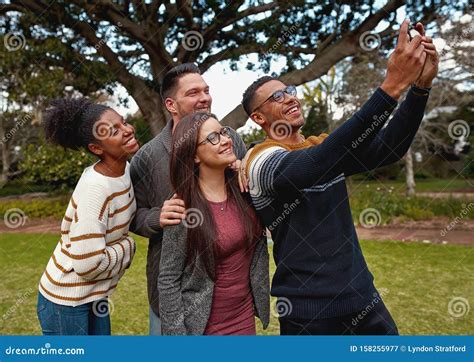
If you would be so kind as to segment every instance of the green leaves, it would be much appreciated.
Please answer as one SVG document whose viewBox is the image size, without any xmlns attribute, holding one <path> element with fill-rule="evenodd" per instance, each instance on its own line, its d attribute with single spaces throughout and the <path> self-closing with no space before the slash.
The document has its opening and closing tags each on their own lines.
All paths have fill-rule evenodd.
<svg viewBox="0 0 474 362">
<path fill-rule="evenodd" d="M 35 145 L 29 145 L 24 153 L 24 159 L 19 166 L 20 170 L 24 172 L 25 181 L 35 184 L 46 184 L 53 185 L 64 188 L 67 187 L 74 187 L 81 175 L 85 167 L 91 165 L 96 158 L 85 151 L 75 151 L 63 149 L 62 147 L 46 144 L 39 147 Z"/>
</svg>

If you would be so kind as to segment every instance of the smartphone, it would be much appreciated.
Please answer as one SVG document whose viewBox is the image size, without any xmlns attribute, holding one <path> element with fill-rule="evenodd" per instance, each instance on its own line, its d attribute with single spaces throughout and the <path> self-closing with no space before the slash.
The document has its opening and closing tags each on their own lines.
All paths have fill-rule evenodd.
<svg viewBox="0 0 474 362">
<path fill-rule="evenodd" d="M 421 36 L 421 34 L 411 25 L 409 25 L 408 30 L 409 39 L 410 41 L 416 36 Z"/>
</svg>

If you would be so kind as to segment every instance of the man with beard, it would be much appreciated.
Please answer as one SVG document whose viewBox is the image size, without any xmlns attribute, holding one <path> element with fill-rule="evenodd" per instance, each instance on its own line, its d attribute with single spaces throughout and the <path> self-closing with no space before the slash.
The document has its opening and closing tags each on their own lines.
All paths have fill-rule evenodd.
<svg viewBox="0 0 474 362">
<path fill-rule="evenodd" d="M 190 113 L 211 111 L 212 98 L 209 92 L 209 87 L 201 75 L 198 67 L 192 63 L 187 63 L 176 66 L 166 73 L 163 80 L 161 94 L 163 102 L 171 117 L 159 135 L 143 146 L 132 159 L 130 171 L 135 193 L 137 205 L 137 212 L 130 228 L 134 232 L 149 239 L 146 268 L 148 296 L 150 307 L 150 335 L 161 335 L 161 324 L 159 316 L 159 299 L 157 286 L 163 226 L 180 224 L 185 214 L 185 207 L 183 202 L 174 196 L 170 180 L 169 172 L 170 155 L 172 147 L 172 132 L 181 118 Z M 245 145 L 236 132 L 231 129 L 231 135 L 236 156 L 240 160 L 245 154 Z"/>
</svg>

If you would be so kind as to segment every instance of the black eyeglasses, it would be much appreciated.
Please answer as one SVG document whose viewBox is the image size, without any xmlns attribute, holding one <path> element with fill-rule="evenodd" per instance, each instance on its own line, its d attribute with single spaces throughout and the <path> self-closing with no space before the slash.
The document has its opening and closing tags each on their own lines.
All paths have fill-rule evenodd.
<svg viewBox="0 0 474 362">
<path fill-rule="evenodd" d="M 224 137 L 230 138 L 231 136 L 229 127 L 224 127 L 222 128 L 221 128 L 220 132 L 213 132 L 209 134 L 206 138 L 206 139 L 199 143 L 198 142 L 198 146 L 204 144 L 208 142 L 212 144 L 212 145 L 216 145 L 220 143 L 221 141 L 221 136 L 226 136 Z"/>
<path fill-rule="evenodd" d="M 283 102 L 285 97 L 285 93 L 292 96 L 296 96 L 297 92 L 296 87 L 292 85 L 290 85 L 284 88 L 285 89 L 275 91 L 273 94 L 264 101 L 257 107 L 255 107 L 253 112 L 259 108 L 268 101 L 272 100 L 276 102 L 281 103 Z"/>
</svg>

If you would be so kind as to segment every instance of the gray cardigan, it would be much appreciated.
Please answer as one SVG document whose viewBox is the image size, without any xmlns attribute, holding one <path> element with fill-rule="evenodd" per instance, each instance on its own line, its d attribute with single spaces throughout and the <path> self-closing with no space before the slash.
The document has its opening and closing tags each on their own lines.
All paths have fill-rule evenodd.
<svg viewBox="0 0 474 362">
<path fill-rule="evenodd" d="M 170 161 L 170 156 L 172 149 L 172 130 L 173 122 L 171 119 L 159 134 L 140 149 L 131 160 L 130 172 L 137 204 L 136 214 L 129 230 L 139 235 L 149 238 L 146 270 L 148 295 L 149 303 L 155 314 L 159 315 L 159 299 L 157 285 L 163 231 L 159 223 L 161 209 L 164 201 L 172 197 L 173 193 L 169 175 Z M 238 134 L 232 129 L 233 149 L 238 159 L 242 159 L 245 155 L 246 151 L 245 145 Z"/>
<path fill-rule="evenodd" d="M 159 272 L 158 286 L 160 297 L 160 314 L 162 325 L 162 335 L 203 335 L 210 315 L 213 296 L 214 284 L 205 271 L 202 259 L 198 258 L 194 268 L 186 264 L 186 227 L 182 224 L 166 227 L 164 231 Z M 266 235 L 259 239 L 256 245 L 251 264 L 250 275 L 250 287 L 253 298 L 255 315 L 262 321 L 264 328 L 268 327 L 269 319 L 269 258 Z"/>
</svg>

